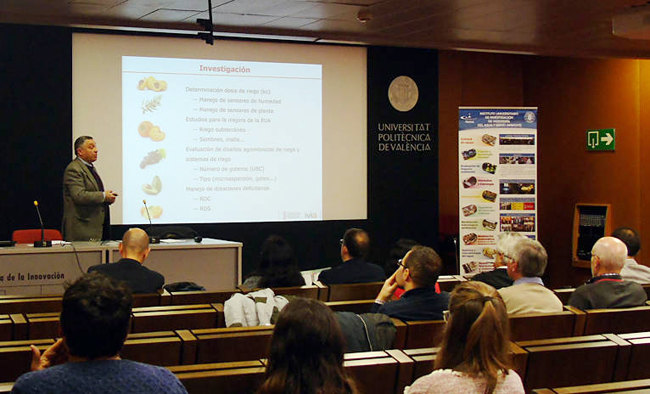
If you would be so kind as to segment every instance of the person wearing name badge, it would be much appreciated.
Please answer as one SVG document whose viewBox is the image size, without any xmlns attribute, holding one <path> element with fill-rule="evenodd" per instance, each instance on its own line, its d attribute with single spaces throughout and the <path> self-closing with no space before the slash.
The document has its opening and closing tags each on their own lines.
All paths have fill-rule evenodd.
<svg viewBox="0 0 650 394">
<path fill-rule="evenodd" d="M 63 198 L 64 206 L 62 224 L 63 237 L 67 241 L 96 241 L 110 239 L 110 217 L 109 206 L 114 203 L 118 194 L 110 190 L 105 190 L 104 185 L 93 163 L 98 159 L 98 148 L 92 136 L 81 136 L 74 141 L 74 148 L 76 157 L 65 169 L 63 177 Z"/>
</svg>

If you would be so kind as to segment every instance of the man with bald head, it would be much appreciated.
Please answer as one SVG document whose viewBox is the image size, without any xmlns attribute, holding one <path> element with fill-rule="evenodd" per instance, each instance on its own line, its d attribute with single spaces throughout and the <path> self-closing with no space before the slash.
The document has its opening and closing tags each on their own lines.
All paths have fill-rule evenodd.
<svg viewBox="0 0 650 394">
<path fill-rule="evenodd" d="M 131 228 L 124 235 L 122 241 L 119 245 L 119 250 L 122 257 L 118 262 L 107 264 L 101 264 L 89 267 L 88 272 L 99 272 L 115 279 L 126 283 L 131 289 L 133 293 L 152 293 L 161 289 L 164 284 L 164 277 L 159 273 L 144 267 L 143 264 L 150 252 L 149 242 L 149 238 L 147 234 L 144 230 L 137 228 Z"/>
<path fill-rule="evenodd" d="M 623 280 L 620 274 L 628 253 L 626 245 L 619 239 L 612 237 L 602 237 L 594 245 L 591 252 L 591 264 L 592 278 L 585 284 L 576 289 L 568 301 L 569 305 L 585 310 L 590 309 L 617 308 L 624 308 L 644 305 L 648 297 L 640 284 L 629 281 Z"/>
</svg>

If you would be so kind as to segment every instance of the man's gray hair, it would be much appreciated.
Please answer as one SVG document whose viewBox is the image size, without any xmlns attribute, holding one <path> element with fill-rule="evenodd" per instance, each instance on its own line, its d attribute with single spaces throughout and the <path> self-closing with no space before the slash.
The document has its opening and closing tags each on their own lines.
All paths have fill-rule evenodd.
<svg viewBox="0 0 650 394">
<path fill-rule="evenodd" d="M 514 232 L 502 232 L 497 236 L 496 249 L 499 252 L 512 258 L 513 252 L 513 248 L 517 241 L 524 238 L 522 234 Z"/>
<path fill-rule="evenodd" d="M 543 275 L 548 261 L 548 256 L 546 250 L 538 241 L 525 237 L 518 240 L 514 244 L 512 248 L 512 257 L 518 264 L 519 272 L 525 277 L 539 277 Z"/>
</svg>

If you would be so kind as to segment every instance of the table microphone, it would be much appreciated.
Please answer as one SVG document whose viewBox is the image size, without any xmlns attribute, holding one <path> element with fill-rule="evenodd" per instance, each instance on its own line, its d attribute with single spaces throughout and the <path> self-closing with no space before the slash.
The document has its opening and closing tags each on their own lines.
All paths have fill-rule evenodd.
<svg viewBox="0 0 650 394">
<path fill-rule="evenodd" d="M 150 214 L 147 205 L 146 200 L 143 199 L 142 202 L 143 202 L 149 223 L 150 224 L 148 228 L 149 230 L 152 226 L 152 224 Z M 160 238 L 156 236 L 152 235 L 149 235 L 149 240 L 150 244 L 159 244 L 160 242 Z"/>
<path fill-rule="evenodd" d="M 38 201 L 35 200 L 33 203 L 36 209 L 40 224 L 41 228 L 41 240 L 39 241 L 34 241 L 33 247 L 51 247 L 53 242 L 49 241 L 45 241 L 44 232 L 44 224 L 40 213 Z"/>
</svg>

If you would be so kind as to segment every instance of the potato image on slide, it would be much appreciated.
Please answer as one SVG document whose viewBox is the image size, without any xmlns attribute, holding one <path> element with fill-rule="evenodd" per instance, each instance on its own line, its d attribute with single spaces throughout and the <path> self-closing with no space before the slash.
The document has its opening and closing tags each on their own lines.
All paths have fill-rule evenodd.
<svg viewBox="0 0 650 394">
<path fill-rule="evenodd" d="M 167 82 L 162 80 L 158 80 L 152 76 L 142 79 L 138 82 L 137 89 L 140 90 L 149 90 L 157 92 L 161 92 L 167 90 Z"/>
<path fill-rule="evenodd" d="M 141 136 L 145 138 L 149 138 L 154 141 L 157 142 L 163 141 L 167 135 L 160 129 L 160 127 L 155 125 L 149 121 L 144 121 L 139 124 L 138 128 L 138 132 Z"/>
<path fill-rule="evenodd" d="M 161 217 L 163 212 L 163 208 L 160 206 L 149 206 L 148 208 L 151 219 L 156 219 Z M 141 215 L 145 218 L 148 219 L 147 211 L 145 207 L 142 207 L 140 211 L 141 211 Z"/>
<path fill-rule="evenodd" d="M 159 177 L 158 176 L 154 176 L 154 177 L 151 184 L 143 184 L 142 186 L 142 190 L 147 194 L 151 195 L 155 195 L 159 194 L 162 189 L 162 183 Z"/>
</svg>

